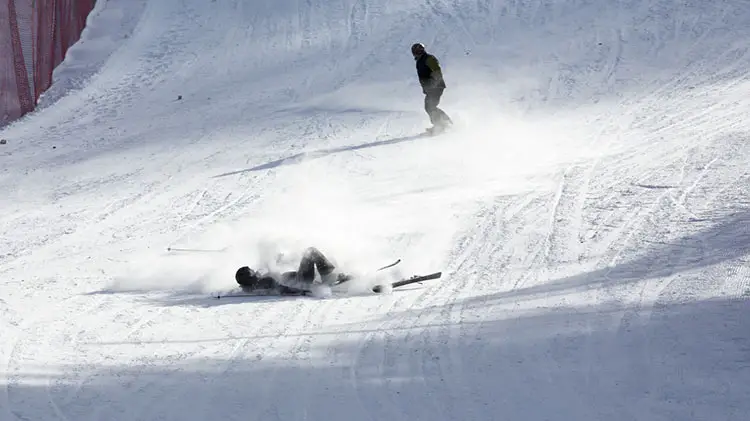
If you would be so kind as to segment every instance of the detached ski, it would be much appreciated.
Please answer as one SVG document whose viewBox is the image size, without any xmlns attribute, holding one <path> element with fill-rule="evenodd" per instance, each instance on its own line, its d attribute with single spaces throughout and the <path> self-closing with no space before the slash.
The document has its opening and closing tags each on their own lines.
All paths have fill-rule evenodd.
<svg viewBox="0 0 750 421">
<path fill-rule="evenodd" d="M 441 278 L 442 272 L 436 272 L 428 275 L 418 276 L 414 276 L 410 278 L 394 282 L 391 285 L 392 288 L 396 288 L 407 285 L 421 282 L 429 280 Z M 372 288 L 372 292 L 379 293 L 383 292 L 383 285 L 377 285 Z"/>
</svg>

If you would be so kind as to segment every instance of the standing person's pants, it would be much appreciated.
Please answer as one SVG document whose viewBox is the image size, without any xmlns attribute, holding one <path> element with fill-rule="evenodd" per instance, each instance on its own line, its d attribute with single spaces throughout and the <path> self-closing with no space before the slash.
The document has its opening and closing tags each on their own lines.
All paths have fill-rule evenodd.
<svg viewBox="0 0 750 421">
<path fill-rule="evenodd" d="M 433 126 L 439 125 L 444 126 L 451 123 L 451 120 L 445 112 L 438 107 L 439 102 L 444 90 L 443 88 L 438 88 L 434 89 L 425 89 L 425 99 L 424 104 L 425 110 L 428 115 Z"/>
<path fill-rule="evenodd" d="M 305 252 L 300 262 L 297 273 L 297 280 L 301 282 L 313 283 L 315 276 L 315 267 L 322 277 L 334 272 L 335 267 L 319 250 L 314 247 L 309 247 Z"/>
</svg>

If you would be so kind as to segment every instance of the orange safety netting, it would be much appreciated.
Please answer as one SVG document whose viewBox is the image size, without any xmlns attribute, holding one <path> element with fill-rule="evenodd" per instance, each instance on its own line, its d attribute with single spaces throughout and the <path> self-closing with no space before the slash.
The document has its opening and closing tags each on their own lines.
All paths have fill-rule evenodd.
<svg viewBox="0 0 750 421">
<path fill-rule="evenodd" d="M 87 17 L 93 8 L 96 0 L 7 0 L 0 4 L 0 125 L 3 125 L 33 110 L 41 94 L 51 85 L 54 68 L 62 62 L 69 47 L 77 42 L 85 26 Z"/>
</svg>

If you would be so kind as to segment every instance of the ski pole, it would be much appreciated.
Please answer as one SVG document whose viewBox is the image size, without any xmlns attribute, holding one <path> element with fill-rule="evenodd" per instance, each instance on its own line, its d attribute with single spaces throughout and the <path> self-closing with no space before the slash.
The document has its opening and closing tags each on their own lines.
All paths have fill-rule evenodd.
<svg viewBox="0 0 750 421">
<path fill-rule="evenodd" d="M 401 259 L 399 259 L 394 262 L 388 265 L 382 267 L 376 270 L 379 271 L 395 266 L 399 263 L 400 263 Z"/>
<path fill-rule="evenodd" d="M 177 248 L 169 247 L 168 246 L 167 251 L 178 252 L 185 252 L 206 253 L 215 253 L 225 251 L 225 248 L 221 249 L 197 249 L 181 248 Z"/>
</svg>

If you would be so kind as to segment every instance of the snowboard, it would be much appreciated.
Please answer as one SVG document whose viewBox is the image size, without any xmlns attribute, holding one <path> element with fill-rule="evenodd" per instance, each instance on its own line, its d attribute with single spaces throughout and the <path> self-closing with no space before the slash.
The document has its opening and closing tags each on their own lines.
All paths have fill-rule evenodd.
<svg viewBox="0 0 750 421">
<path fill-rule="evenodd" d="M 301 291 L 297 293 L 287 293 L 280 295 L 271 291 L 257 290 L 259 291 L 248 292 L 230 293 L 226 295 L 217 295 L 213 297 L 217 299 L 228 298 L 248 297 L 269 296 L 304 296 L 311 295 L 311 291 Z M 390 285 L 392 289 L 416 283 L 420 283 L 429 280 L 438 279 L 442 276 L 442 272 L 435 272 L 427 275 L 417 275 L 394 282 Z M 385 292 L 385 289 L 383 285 L 374 285 L 371 290 L 372 292 L 377 294 Z M 352 279 L 350 278 L 332 285 L 334 286 L 341 285 Z"/>
<path fill-rule="evenodd" d="M 447 126 L 440 128 L 442 127 L 429 127 L 425 129 L 421 136 L 430 137 L 438 136 L 445 133 L 449 132 L 453 129 L 453 125 L 452 123 Z"/>
</svg>

